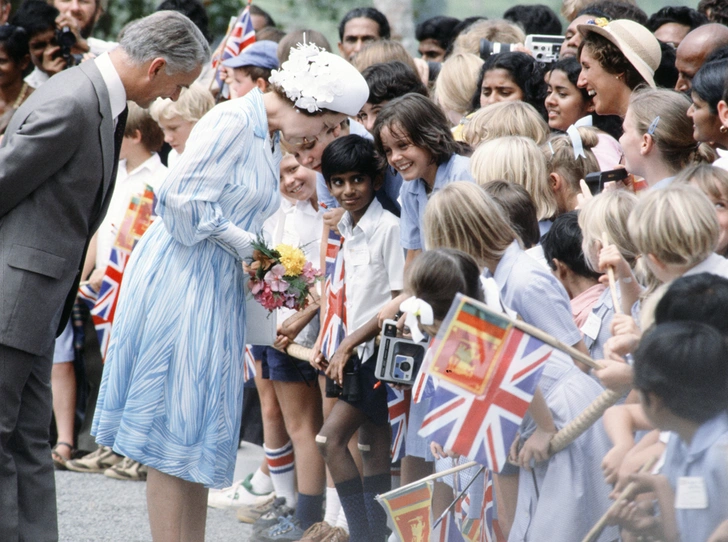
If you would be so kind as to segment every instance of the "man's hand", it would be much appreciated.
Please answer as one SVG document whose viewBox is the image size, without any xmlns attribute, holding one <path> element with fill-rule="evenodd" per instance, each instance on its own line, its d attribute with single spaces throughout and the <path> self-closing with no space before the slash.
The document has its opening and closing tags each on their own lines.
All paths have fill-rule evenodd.
<svg viewBox="0 0 728 542">
<path fill-rule="evenodd" d="M 85 38 L 82 37 L 80 30 L 80 21 L 71 15 L 72 14 L 68 11 L 61 13 L 56 19 L 56 24 L 59 29 L 66 27 L 73 33 L 76 39 L 76 43 L 71 47 L 71 51 L 76 54 L 83 54 L 89 52 L 90 48 Z"/>
<path fill-rule="evenodd" d="M 345 341 L 343 341 L 330 361 L 328 366 L 326 369 L 326 375 L 341 387 L 343 384 L 343 375 L 346 366 L 353 353 L 352 349 L 345 345 Z"/>
</svg>

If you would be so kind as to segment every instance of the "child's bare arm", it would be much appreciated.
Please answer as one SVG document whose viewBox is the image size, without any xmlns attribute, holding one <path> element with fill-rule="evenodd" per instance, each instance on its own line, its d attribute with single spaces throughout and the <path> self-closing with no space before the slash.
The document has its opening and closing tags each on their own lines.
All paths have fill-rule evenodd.
<svg viewBox="0 0 728 542">
<path fill-rule="evenodd" d="M 346 364 L 353 354 L 357 346 L 366 342 L 376 337 L 380 331 L 377 315 L 362 326 L 351 333 L 344 338 L 329 363 L 326 373 L 327 376 L 340 384 L 343 382 L 343 374 Z"/>
<path fill-rule="evenodd" d="M 643 412 L 640 405 L 618 405 L 607 409 L 603 417 L 603 421 L 606 432 L 612 442 L 613 446 L 605 456 L 601 464 L 606 483 L 612 485 L 618 482 L 619 470 L 625 457 L 634 446 L 634 432 L 639 429 L 652 429 Z"/>
</svg>

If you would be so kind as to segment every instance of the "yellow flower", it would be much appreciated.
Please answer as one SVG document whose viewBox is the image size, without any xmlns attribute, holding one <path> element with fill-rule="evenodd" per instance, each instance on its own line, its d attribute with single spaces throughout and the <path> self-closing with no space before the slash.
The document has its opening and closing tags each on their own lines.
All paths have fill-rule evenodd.
<svg viewBox="0 0 728 542">
<path fill-rule="evenodd" d="M 305 255 L 299 248 L 295 248 L 289 245 L 281 244 L 275 247 L 275 250 L 280 253 L 280 261 L 286 269 L 285 275 L 290 276 L 297 276 L 301 274 L 306 261 Z"/>
</svg>

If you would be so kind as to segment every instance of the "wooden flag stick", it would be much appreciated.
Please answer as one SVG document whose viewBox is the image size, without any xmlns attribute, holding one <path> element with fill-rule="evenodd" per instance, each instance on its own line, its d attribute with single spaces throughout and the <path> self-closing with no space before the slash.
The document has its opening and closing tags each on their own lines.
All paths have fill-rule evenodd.
<svg viewBox="0 0 728 542">
<path fill-rule="evenodd" d="M 445 517 L 456 504 L 465 494 L 468 489 L 472 484 L 478 476 L 484 472 L 485 468 L 483 465 L 479 470 L 445 510 L 434 523 L 431 528 L 433 530 L 440 524 Z"/>
<path fill-rule="evenodd" d="M 612 299 L 614 307 L 615 314 L 621 314 L 623 313 L 619 299 L 617 294 L 614 268 L 612 266 L 608 266 L 607 270 L 607 274 L 609 282 L 609 286 Z M 607 232 L 602 232 L 602 248 L 607 248 L 610 244 L 608 238 Z"/>
<path fill-rule="evenodd" d="M 438 479 L 478 465 L 478 463 L 474 461 L 470 461 L 470 462 L 451 468 L 441 472 L 438 472 L 388 492 L 379 496 L 386 497 L 412 487 L 415 487 L 425 482 Z"/>
<path fill-rule="evenodd" d="M 583 542 L 595 542 L 604 528 L 609 515 L 614 509 L 626 499 L 636 486 L 635 482 L 630 482 L 624 489 L 606 512 L 593 527 L 582 541 Z M 643 473 L 647 472 L 652 469 L 658 458 L 656 457 L 652 457 L 646 462 L 638 472 Z"/>
<path fill-rule="evenodd" d="M 507 319 L 515 327 L 551 346 L 566 353 L 573 358 L 596 370 L 602 369 L 604 367 L 595 361 L 589 356 L 569 345 L 567 345 L 538 328 L 520 320 L 511 319 L 506 315 L 495 311 L 486 305 L 486 304 L 468 297 L 468 301 L 472 303 L 485 312 L 496 315 L 497 317 Z"/>
</svg>

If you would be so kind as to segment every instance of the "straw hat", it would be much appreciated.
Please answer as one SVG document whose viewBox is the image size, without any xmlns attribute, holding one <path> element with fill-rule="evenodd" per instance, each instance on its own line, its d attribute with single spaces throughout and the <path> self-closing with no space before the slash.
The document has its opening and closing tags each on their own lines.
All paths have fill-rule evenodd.
<svg viewBox="0 0 728 542">
<path fill-rule="evenodd" d="M 659 42 L 647 28 L 636 22 L 624 19 L 616 20 L 607 23 L 605 19 L 597 19 L 586 24 L 581 24 L 576 27 L 583 36 L 589 32 L 594 32 L 604 37 L 614 44 L 651 87 L 655 89 L 654 74 L 660 63 L 662 54 Z"/>
</svg>

